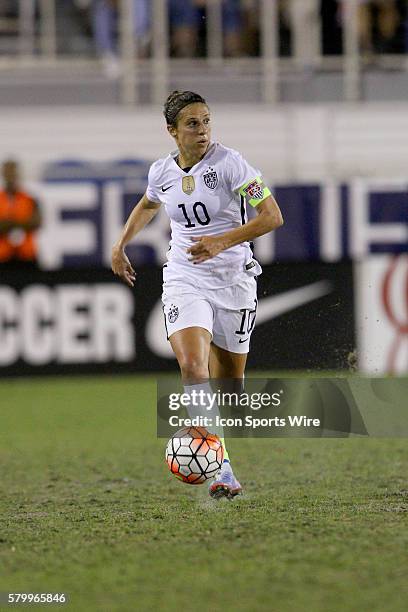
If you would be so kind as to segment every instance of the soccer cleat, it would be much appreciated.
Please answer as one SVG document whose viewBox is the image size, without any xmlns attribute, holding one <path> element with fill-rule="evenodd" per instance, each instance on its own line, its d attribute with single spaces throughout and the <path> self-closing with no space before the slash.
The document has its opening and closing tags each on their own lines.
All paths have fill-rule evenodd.
<svg viewBox="0 0 408 612">
<path fill-rule="evenodd" d="M 222 497 L 226 497 L 229 499 L 231 499 L 237 495 L 242 493 L 242 488 L 240 484 L 233 474 L 232 470 L 221 470 L 217 477 L 211 484 L 209 488 L 209 492 L 210 496 L 217 499 Z"/>
</svg>

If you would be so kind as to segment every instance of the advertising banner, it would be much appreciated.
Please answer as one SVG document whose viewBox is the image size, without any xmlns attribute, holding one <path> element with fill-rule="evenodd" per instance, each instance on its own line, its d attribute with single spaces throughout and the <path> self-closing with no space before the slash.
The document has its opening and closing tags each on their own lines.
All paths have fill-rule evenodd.
<svg viewBox="0 0 408 612">
<path fill-rule="evenodd" d="M 262 265 L 278 261 L 316 261 L 335 262 L 347 259 L 359 260 L 373 253 L 408 253 L 408 186 L 406 181 L 355 178 L 347 183 L 330 182 L 311 184 L 270 184 L 271 188 L 281 208 L 285 222 L 278 232 L 274 232 L 255 240 L 255 254 Z M 39 235 L 41 268 L 49 270 L 70 267 L 109 266 L 111 249 L 132 209 L 146 189 L 149 161 L 140 159 L 122 159 L 103 163 L 70 160 L 53 163 L 45 168 L 41 181 L 30 187 L 40 203 L 43 216 L 43 225 Z M 128 253 L 137 265 L 161 265 L 165 262 L 170 234 L 168 218 L 163 207 L 150 224 L 129 244 Z M 256 214 L 249 205 L 248 215 Z"/>
<path fill-rule="evenodd" d="M 131 289 L 116 278 L 107 270 L 74 269 L 57 272 L 32 272 L 28 275 L 20 272 L 1 271 L 0 278 L 0 375 L 56 374 L 89 372 L 114 374 L 120 372 L 176 370 L 177 364 L 166 336 L 161 299 L 162 270 L 156 267 L 138 269 L 135 289 Z M 263 274 L 258 278 L 258 304 L 255 330 L 252 336 L 248 367 L 265 371 L 280 369 L 343 369 L 352 366 L 354 351 L 353 288 L 351 263 L 337 264 L 294 264 L 265 266 Z"/>
<path fill-rule="evenodd" d="M 408 256 L 374 256 L 357 265 L 356 286 L 359 359 L 359 366 L 364 372 L 374 375 L 386 373 L 391 374 L 408 374 Z"/>
</svg>

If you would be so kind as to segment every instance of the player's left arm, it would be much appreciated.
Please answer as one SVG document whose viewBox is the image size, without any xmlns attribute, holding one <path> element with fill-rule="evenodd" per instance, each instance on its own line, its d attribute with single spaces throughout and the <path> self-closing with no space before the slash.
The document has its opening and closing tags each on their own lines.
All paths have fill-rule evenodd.
<svg viewBox="0 0 408 612">
<path fill-rule="evenodd" d="M 243 242 L 250 241 L 254 239 L 278 228 L 283 224 L 283 218 L 279 206 L 267 188 L 268 195 L 258 203 L 252 204 L 257 212 L 257 216 L 247 223 L 239 227 L 233 229 L 223 234 L 215 236 L 207 236 L 192 238 L 195 244 L 187 250 L 191 257 L 192 263 L 200 263 L 209 259 L 215 256 L 222 251 L 237 245 Z"/>
</svg>

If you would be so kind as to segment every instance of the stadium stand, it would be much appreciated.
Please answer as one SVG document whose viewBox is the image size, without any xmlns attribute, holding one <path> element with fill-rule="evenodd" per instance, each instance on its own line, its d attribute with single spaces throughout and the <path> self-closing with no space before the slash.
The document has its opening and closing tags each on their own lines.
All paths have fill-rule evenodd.
<svg viewBox="0 0 408 612">
<path fill-rule="evenodd" d="M 407 4 L 401 0 L 360 2 L 356 0 L 281 0 L 275 3 L 264 0 L 222 0 L 218 2 L 202 0 L 156 0 L 148 4 L 143 0 L 66 0 L 59 2 L 21 0 L 17 2 L 2 2 L 0 9 L 0 104 L 112 104 L 159 103 L 165 91 L 172 87 L 211 88 L 214 101 L 226 102 L 238 95 L 243 102 L 292 102 L 374 100 L 395 100 L 407 97 L 408 79 L 406 70 Z M 388 87 L 391 70 L 393 87 Z"/>
</svg>

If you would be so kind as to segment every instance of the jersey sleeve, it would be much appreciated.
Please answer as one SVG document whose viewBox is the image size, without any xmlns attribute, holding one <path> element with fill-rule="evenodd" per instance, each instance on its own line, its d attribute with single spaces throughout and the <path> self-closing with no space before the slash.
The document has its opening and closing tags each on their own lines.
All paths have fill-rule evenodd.
<svg viewBox="0 0 408 612">
<path fill-rule="evenodd" d="M 157 162 L 156 162 L 151 165 L 149 170 L 148 177 L 148 185 L 146 191 L 146 195 L 149 201 L 159 203 L 161 203 L 160 194 L 160 189 Z"/>
<path fill-rule="evenodd" d="M 269 189 L 264 183 L 260 171 L 252 167 L 238 152 L 234 152 L 230 157 L 229 164 L 229 172 L 231 184 L 231 190 L 242 195 L 251 206 L 255 207 L 265 199 L 272 194 Z"/>
</svg>

